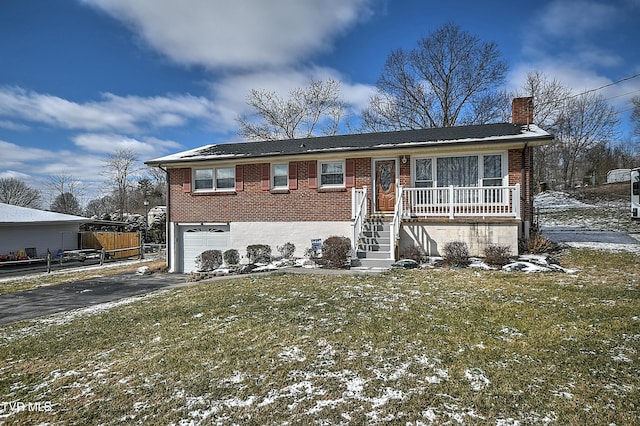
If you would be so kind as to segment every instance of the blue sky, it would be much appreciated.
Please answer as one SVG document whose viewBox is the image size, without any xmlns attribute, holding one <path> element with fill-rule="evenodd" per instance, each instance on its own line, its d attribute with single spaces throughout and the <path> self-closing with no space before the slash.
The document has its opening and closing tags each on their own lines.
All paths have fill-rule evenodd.
<svg viewBox="0 0 640 426">
<path fill-rule="evenodd" d="M 462 1 L 388 0 L 3 0 L 0 4 L 0 177 L 14 176 L 38 188 L 45 188 L 50 176 L 66 173 L 97 189 L 104 158 L 119 148 L 133 148 L 142 161 L 211 143 L 238 141 L 236 116 L 247 112 L 246 98 L 251 89 L 267 88 L 284 95 L 292 88 L 306 86 L 310 80 L 331 77 L 341 81 L 341 94 L 355 116 L 367 105 L 388 54 L 396 48 L 412 49 L 418 40 L 450 21 L 484 41 L 495 41 L 509 65 L 508 90 L 520 88 L 528 71 L 539 70 L 578 92 L 598 87 L 640 73 L 640 0 Z M 620 140 L 629 140 L 630 98 L 640 94 L 640 78 L 635 78 L 600 91 L 621 114 Z M 90 190 L 82 201 L 98 196 Z"/>
</svg>

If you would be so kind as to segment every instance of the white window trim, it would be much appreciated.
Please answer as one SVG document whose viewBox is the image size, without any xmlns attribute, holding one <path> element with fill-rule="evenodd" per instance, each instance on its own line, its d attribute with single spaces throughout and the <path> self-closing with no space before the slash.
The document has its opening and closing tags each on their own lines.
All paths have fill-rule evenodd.
<svg viewBox="0 0 640 426">
<path fill-rule="evenodd" d="M 271 166 L 270 181 L 271 179 L 271 189 L 276 190 L 288 189 L 289 187 L 289 163 L 272 163 Z M 284 185 L 276 186 L 275 183 L 275 172 L 276 166 L 285 166 L 286 170 L 286 182 Z"/>
<path fill-rule="evenodd" d="M 346 188 L 346 162 L 343 158 L 343 160 L 330 160 L 318 161 L 317 165 L 318 167 L 317 174 L 318 184 L 318 188 L 324 189 L 325 188 Z M 322 185 L 322 165 L 330 163 L 342 163 L 342 184 L 332 184 Z"/>
<path fill-rule="evenodd" d="M 463 157 L 478 157 L 478 186 L 481 186 L 484 179 L 484 155 L 501 155 L 502 179 L 502 186 L 506 186 L 508 182 L 508 157 L 507 152 L 503 151 L 498 152 L 489 152 L 462 154 L 464 153 L 436 156 L 412 156 L 411 161 L 411 179 L 412 187 L 415 188 L 416 168 L 416 161 L 420 159 L 431 159 L 432 163 L 432 176 L 433 188 L 438 188 L 437 175 L 437 159 L 440 158 Z"/>
<path fill-rule="evenodd" d="M 220 166 L 218 167 L 204 167 L 194 168 L 192 171 L 192 176 L 193 188 L 192 192 L 197 193 L 227 192 L 235 192 L 235 166 Z M 232 169 L 233 171 L 234 185 L 230 188 L 217 188 L 216 183 L 217 183 L 216 174 L 216 169 Z M 195 189 L 195 182 L 196 170 L 212 170 L 212 188 L 200 189 Z"/>
</svg>

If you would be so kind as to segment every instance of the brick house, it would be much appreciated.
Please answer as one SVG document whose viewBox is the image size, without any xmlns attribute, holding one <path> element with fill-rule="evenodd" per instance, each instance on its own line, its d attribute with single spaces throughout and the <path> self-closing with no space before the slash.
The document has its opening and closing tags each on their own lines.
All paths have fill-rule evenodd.
<svg viewBox="0 0 640 426">
<path fill-rule="evenodd" d="M 313 240 L 322 240 L 333 235 L 348 236 L 352 242 L 355 264 L 366 266 L 388 266 L 408 246 L 420 245 L 429 255 L 438 255 L 448 241 L 465 241 L 473 255 L 481 255 L 488 244 L 508 246 L 517 254 L 519 238 L 528 236 L 532 219 L 532 149 L 550 143 L 553 136 L 532 124 L 532 98 L 518 98 L 513 101 L 512 123 L 507 123 L 283 140 L 209 145 L 148 161 L 147 165 L 163 168 L 168 176 L 167 236 L 170 272 L 186 272 L 195 269 L 195 256 L 207 249 L 236 249 L 243 255 L 248 244 L 269 244 L 273 249 L 291 241 L 296 247 L 296 255 L 302 256 Z"/>
</svg>

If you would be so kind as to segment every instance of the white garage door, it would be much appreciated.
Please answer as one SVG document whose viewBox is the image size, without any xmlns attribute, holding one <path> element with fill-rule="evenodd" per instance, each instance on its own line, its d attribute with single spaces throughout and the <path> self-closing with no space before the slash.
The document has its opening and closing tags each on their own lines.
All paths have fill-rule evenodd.
<svg viewBox="0 0 640 426">
<path fill-rule="evenodd" d="M 229 248 L 229 238 L 230 234 L 228 225 L 221 225 L 219 226 L 186 226 L 181 228 L 181 239 L 183 256 L 182 257 L 182 272 L 188 272 L 197 270 L 197 266 L 195 262 L 197 256 L 206 250 L 220 250 L 223 252 Z"/>
</svg>

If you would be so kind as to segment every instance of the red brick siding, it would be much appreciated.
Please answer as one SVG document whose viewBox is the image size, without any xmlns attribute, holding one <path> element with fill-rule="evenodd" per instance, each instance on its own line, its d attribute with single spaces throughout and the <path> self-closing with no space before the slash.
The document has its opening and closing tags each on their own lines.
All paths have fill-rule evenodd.
<svg viewBox="0 0 640 426">
<path fill-rule="evenodd" d="M 191 174 L 191 169 L 170 169 L 169 174 L 171 197 L 171 220 L 177 222 L 222 222 L 237 221 L 244 222 L 263 221 L 267 222 L 296 221 L 346 221 L 351 219 L 351 190 L 324 191 L 320 189 L 309 189 L 308 184 L 308 161 L 298 161 L 297 166 L 297 175 L 298 188 L 281 193 L 261 190 L 262 164 L 243 164 L 243 190 L 231 193 L 186 193 L 182 191 L 183 184 Z M 360 188 L 364 185 L 370 186 L 371 174 L 371 158 L 355 159 L 355 187 Z"/>
<path fill-rule="evenodd" d="M 410 156 L 407 155 L 400 158 L 400 178 L 399 176 L 400 185 L 404 187 L 411 187 L 411 161 Z M 402 163 L 402 158 L 406 158 L 406 163 Z"/>
<path fill-rule="evenodd" d="M 532 221 L 533 217 L 532 197 L 533 191 L 533 186 L 531 176 L 531 170 L 533 158 L 532 154 L 533 150 L 529 147 L 524 149 L 524 154 L 522 149 L 509 150 L 508 155 L 508 163 L 509 185 L 514 185 L 519 183 L 521 186 L 521 209 L 523 221 Z M 523 182 L 523 167 L 524 169 L 524 178 L 525 182 Z M 524 165 L 523 163 L 524 156 Z"/>
</svg>

